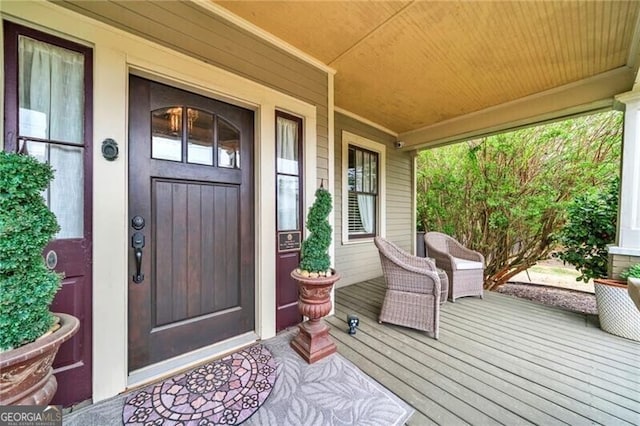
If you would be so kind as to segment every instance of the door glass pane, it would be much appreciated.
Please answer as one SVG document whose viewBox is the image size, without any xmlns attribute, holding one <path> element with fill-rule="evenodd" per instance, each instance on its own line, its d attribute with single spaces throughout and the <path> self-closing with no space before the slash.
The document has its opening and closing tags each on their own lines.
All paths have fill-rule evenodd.
<svg viewBox="0 0 640 426">
<path fill-rule="evenodd" d="M 19 54 L 19 132 L 21 136 L 83 144 L 84 128 L 84 56 L 80 53 L 39 41 L 23 36 L 19 36 L 18 44 Z"/>
<path fill-rule="evenodd" d="M 214 120 L 214 115 L 204 111 L 189 108 L 187 109 L 188 129 L 187 162 L 191 163 L 207 165 L 213 165 Z"/>
<path fill-rule="evenodd" d="M 277 180 L 277 204 L 278 208 L 277 217 L 277 231 L 294 230 L 299 230 L 299 225 L 298 221 L 299 215 L 299 184 L 298 177 L 282 175 L 278 175 Z"/>
<path fill-rule="evenodd" d="M 240 134 L 238 130 L 224 120 L 219 117 L 218 122 L 218 166 L 230 168 L 240 168 Z"/>
<path fill-rule="evenodd" d="M 54 170 L 54 178 L 48 189 L 44 191 L 43 195 L 51 211 L 55 214 L 61 229 L 55 238 L 79 238 L 83 236 L 84 223 L 83 206 L 84 185 L 83 154 L 84 148 L 65 146 L 29 141 L 27 145 L 28 153 L 44 163 L 49 163 Z"/>
<path fill-rule="evenodd" d="M 277 117 L 277 139 L 276 143 L 277 165 L 277 172 L 295 175 L 299 175 L 298 156 L 298 122 L 281 117 Z"/>
<path fill-rule="evenodd" d="M 172 107 L 156 110 L 152 112 L 152 158 L 165 160 L 178 161 L 182 161 L 182 107 Z"/>
</svg>

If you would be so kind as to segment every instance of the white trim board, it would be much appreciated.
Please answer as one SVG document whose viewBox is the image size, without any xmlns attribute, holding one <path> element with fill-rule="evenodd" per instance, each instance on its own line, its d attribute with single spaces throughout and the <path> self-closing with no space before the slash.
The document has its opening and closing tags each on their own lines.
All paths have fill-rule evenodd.
<svg viewBox="0 0 640 426">
<path fill-rule="evenodd" d="M 279 48 L 308 63 L 323 71 L 335 75 L 337 71 L 323 62 L 308 54 L 250 22 L 219 5 L 210 0 L 189 0 L 201 7 L 208 10 L 254 35 Z"/>
</svg>

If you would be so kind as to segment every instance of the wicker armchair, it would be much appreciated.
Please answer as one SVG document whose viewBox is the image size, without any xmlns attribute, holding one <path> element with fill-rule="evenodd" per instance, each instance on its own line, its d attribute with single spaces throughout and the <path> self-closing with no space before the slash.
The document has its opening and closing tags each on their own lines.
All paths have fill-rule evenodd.
<svg viewBox="0 0 640 426">
<path fill-rule="evenodd" d="M 456 298 L 467 296 L 479 296 L 483 299 L 484 267 L 484 257 L 479 253 L 466 248 L 453 238 L 445 234 L 437 232 L 427 232 L 425 236 L 427 255 L 435 260 L 437 267 L 446 271 L 449 279 L 449 299 L 454 303 Z"/>
<path fill-rule="evenodd" d="M 428 332 L 433 338 L 438 339 L 440 305 L 447 300 L 448 280 L 445 272 L 437 269 L 435 264 L 432 260 L 413 256 L 398 247 L 394 244 L 380 237 L 376 237 L 374 241 L 379 251 L 383 271 L 387 288 L 379 319 L 379 323 L 386 322 L 404 326 Z"/>
</svg>

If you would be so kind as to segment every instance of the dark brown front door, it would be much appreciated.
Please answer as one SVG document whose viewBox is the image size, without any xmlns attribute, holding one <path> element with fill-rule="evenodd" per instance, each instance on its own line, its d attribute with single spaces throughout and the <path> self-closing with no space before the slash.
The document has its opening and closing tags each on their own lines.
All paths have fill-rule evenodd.
<svg viewBox="0 0 640 426">
<path fill-rule="evenodd" d="M 4 21 L 5 83 L 5 149 L 9 151 L 23 151 L 54 167 L 54 179 L 43 195 L 48 206 L 55 214 L 61 229 L 44 251 L 48 267 L 63 275 L 62 285 L 51 307 L 51 311 L 72 314 L 80 320 L 80 328 L 76 335 L 60 347 L 53 365 L 58 387 L 52 403 L 68 406 L 92 397 L 92 137 L 92 49 L 39 31 Z"/>
<path fill-rule="evenodd" d="M 279 331 L 298 323 L 303 319 L 298 310 L 298 294 L 297 283 L 289 274 L 298 267 L 300 260 L 300 244 L 302 240 L 304 222 L 302 212 L 303 165 L 302 146 L 303 124 L 300 118 L 278 111 L 276 115 L 276 208 L 277 212 L 276 233 L 276 330 Z"/>
<path fill-rule="evenodd" d="M 248 110 L 131 75 L 130 80 L 129 177 L 130 244 L 129 251 L 129 367 L 130 371 L 254 330 L 254 204 L 253 171 L 254 113 Z"/>
</svg>

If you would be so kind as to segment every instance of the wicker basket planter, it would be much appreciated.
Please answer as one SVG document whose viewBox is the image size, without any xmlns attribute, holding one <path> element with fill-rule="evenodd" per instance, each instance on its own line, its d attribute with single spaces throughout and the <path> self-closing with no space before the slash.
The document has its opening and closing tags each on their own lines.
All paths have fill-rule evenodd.
<svg viewBox="0 0 640 426">
<path fill-rule="evenodd" d="M 627 285 L 624 281 L 607 279 L 598 279 L 594 281 L 595 293 L 601 329 L 612 334 L 636 341 L 640 341 L 640 313 L 631 299 L 628 293 Z"/>
</svg>

